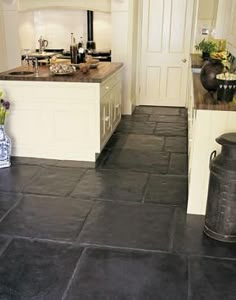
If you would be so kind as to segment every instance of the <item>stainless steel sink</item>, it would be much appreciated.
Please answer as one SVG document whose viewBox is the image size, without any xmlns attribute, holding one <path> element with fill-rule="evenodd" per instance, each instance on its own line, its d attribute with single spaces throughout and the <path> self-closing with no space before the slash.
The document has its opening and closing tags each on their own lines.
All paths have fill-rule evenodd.
<svg viewBox="0 0 236 300">
<path fill-rule="evenodd" d="M 23 76 L 34 75 L 35 73 L 31 71 L 13 71 L 15 72 L 11 72 L 7 75 Z"/>
</svg>

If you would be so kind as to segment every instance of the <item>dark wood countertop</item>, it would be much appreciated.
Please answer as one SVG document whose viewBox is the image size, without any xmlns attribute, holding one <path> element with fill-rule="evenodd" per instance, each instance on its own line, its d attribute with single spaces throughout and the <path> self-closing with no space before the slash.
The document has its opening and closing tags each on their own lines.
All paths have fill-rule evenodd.
<svg viewBox="0 0 236 300">
<path fill-rule="evenodd" d="M 229 111 L 236 111 L 236 103 L 232 102 L 227 103 L 229 102 L 218 101 L 216 91 L 215 93 L 211 93 L 204 89 L 204 88 L 201 83 L 200 78 L 200 73 L 192 73 L 193 79 L 194 101 L 194 107 L 195 109 L 204 110 L 208 110 Z M 202 68 L 202 67 L 205 62 L 201 57 L 200 54 L 191 54 L 191 65 L 192 69 L 196 68 L 198 69 Z"/>
<path fill-rule="evenodd" d="M 100 83 L 114 73 L 124 65 L 120 63 L 100 62 L 97 68 L 91 69 L 85 75 L 77 68 L 76 72 L 70 75 L 53 75 L 50 71 L 48 66 L 39 66 L 39 75 L 18 76 L 20 75 L 9 75 L 10 72 L 28 70 L 28 67 L 20 67 L 0 73 L 0 80 L 17 81 L 35 81 L 70 82 L 79 82 L 96 83 Z M 29 71 L 34 71 L 33 67 L 30 67 Z"/>
<path fill-rule="evenodd" d="M 200 81 L 200 74 L 196 73 L 193 73 L 193 80 L 194 100 L 194 107 L 195 109 L 208 110 L 231 111 L 236 111 L 236 103 L 232 102 L 227 103 L 229 102 L 218 101 L 216 93 L 211 93 L 204 89 Z"/>
</svg>

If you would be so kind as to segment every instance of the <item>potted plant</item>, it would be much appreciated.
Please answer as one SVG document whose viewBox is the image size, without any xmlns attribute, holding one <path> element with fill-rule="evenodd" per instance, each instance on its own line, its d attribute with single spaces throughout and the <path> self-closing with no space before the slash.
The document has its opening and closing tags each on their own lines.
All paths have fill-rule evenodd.
<svg viewBox="0 0 236 300">
<path fill-rule="evenodd" d="M 195 49 L 198 50 L 202 51 L 202 58 L 205 60 L 209 59 L 209 58 L 211 54 L 212 53 L 218 51 L 218 49 L 217 44 L 213 41 L 203 39 L 199 44 L 195 46 Z"/>
</svg>

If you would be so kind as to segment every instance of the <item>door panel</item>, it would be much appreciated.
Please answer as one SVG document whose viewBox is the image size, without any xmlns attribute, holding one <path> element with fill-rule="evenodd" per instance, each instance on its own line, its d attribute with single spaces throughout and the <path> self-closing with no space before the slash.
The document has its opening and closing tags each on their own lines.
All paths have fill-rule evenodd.
<svg viewBox="0 0 236 300">
<path fill-rule="evenodd" d="M 143 0 L 142 40 L 141 59 L 140 98 L 139 104 L 144 105 L 177 106 L 185 106 L 187 84 L 188 62 L 190 47 L 190 39 L 192 23 L 193 4 L 193 0 Z"/>
<path fill-rule="evenodd" d="M 149 3 L 147 20 L 148 24 L 147 23 L 148 28 L 147 43 L 147 48 L 149 52 L 161 52 L 162 48 L 163 23 L 164 11 L 164 0 L 150 0 Z"/>
</svg>

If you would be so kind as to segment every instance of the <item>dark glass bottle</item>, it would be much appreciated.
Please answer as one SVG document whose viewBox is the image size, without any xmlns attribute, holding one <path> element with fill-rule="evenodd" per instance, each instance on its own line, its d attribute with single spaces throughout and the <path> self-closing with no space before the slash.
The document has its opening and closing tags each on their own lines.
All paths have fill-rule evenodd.
<svg viewBox="0 0 236 300">
<path fill-rule="evenodd" d="M 85 61 L 85 50 L 83 42 L 82 37 L 80 37 L 80 42 L 78 44 L 78 50 L 77 57 L 77 61 L 78 65 L 80 63 L 84 63 Z"/>
<path fill-rule="evenodd" d="M 72 32 L 71 35 L 71 43 L 70 47 L 71 61 L 72 64 L 77 64 L 77 55 L 78 49 L 75 38 L 74 37 Z"/>
</svg>

